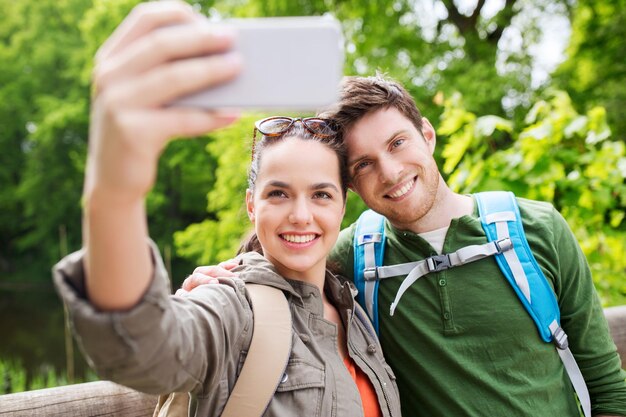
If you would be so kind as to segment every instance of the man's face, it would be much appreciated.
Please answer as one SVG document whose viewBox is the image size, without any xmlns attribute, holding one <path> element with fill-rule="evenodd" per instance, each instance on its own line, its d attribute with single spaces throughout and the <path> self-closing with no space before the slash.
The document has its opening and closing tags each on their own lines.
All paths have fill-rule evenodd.
<svg viewBox="0 0 626 417">
<path fill-rule="evenodd" d="M 370 208 L 388 218 L 394 226 L 403 229 L 409 229 L 427 213 L 433 205 L 439 184 L 440 176 L 433 154 L 436 140 L 434 131 L 428 121 L 424 119 L 423 135 L 401 112 L 394 108 L 378 110 L 366 115 L 348 130 L 345 139 L 348 150 L 348 166 L 351 179 L 351 188 L 356 191 Z"/>
</svg>

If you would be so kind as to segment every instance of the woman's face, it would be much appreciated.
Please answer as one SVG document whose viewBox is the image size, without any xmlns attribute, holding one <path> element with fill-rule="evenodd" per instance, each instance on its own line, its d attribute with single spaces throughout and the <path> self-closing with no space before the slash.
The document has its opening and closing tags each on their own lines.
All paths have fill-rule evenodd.
<svg viewBox="0 0 626 417">
<path fill-rule="evenodd" d="M 264 149 L 253 196 L 249 190 L 246 198 L 248 214 L 255 226 L 255 230 L 263 249 L 265 257 L 274 264 L 280 274 L 288 278 L 311 281 L 323 276 L 326 263 L 326 258 L 336 241 L 344 213 L 344 203 L 340 178 L 339 161 L 334 151 L 323 144 L 313 140 L 305 140 L 294 137 L 289 137 Z"/>
</svg>

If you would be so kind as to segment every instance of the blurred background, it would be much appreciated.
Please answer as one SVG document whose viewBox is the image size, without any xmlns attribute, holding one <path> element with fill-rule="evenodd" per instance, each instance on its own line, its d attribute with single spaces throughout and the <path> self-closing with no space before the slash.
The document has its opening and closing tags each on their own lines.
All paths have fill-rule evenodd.
<svg viewBox="0 0 626 417">
<path fill-rule="evenodd" d="M 550 201 L 564 214 L 587 256 L 604 306 L 626 304 L 626 132 L 626 0 L 407 0 L 385 1 L 353 0 L 217 0 L 192 3 L 211 18 L 332 14 L 342 22 L 345 38 L 346 74 L 371 75 L 379 70 L 403 83 L 410 90 L 424 115 L 430 119 L 438 133 L 437 159 L 451 187 L 459 193 L 508 188 L 520 196 Z M 50 267 L 64 255 L 81 247 L 80 200 L 88 135 L 91 61 L 98 47 L 138 0 L 0 0 L 0 394 L 95 379 L 64 329 L 64 310 L 52 288 Z M 163 253 L 175 287 L 199 264 L 212 264 L 232 257 L 248 225 L 243 202 L 253 123 L 262 114 L 246 114 L 235 126 L 204 137 L 172 143 L 161 158 L 158 182 L 148 199 L 151 235 Z M 351 193 L 344 225 L 351 223 L 365 206 Z"/>
</svg>

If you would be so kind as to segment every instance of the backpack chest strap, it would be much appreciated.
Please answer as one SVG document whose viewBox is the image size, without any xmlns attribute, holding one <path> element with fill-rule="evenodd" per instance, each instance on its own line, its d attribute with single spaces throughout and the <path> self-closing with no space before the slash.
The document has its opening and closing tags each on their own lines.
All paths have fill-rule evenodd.
<svg viewBox="0 0 626 417">
<path fill-rule="evenodd" d="M 431 272 L 437 272 L 457 266 L 466 264 L 497 254 L 508 252 L 512 247 L 512 242 L 508 237 L 500 240 L 494 241 L 479 245 L 471 245 L 460 249 L 454 252 L 446 254 L 432 256 L 423 260 L 419 261 L 389 266 L 373 267 L 367 268 L 364 272 L 365 280 L 372 281 L 403 275 L 407 275 L 403 281 L 390 308 L 390 315 L 393 315 L 396 308 L 402 296 L 410 286 L 423 276 Z"/>
</svg>

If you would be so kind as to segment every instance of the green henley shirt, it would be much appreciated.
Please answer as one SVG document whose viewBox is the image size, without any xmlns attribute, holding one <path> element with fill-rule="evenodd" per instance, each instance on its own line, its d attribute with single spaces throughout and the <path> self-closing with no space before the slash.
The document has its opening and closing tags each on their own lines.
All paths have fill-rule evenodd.
<svg viewBox="0 0 626 417">
<path fill-rule="evenodd" d="M 404 276 L 386 279 L 380 283 L 378 298 L 381 343 L 388 362 L 395 372 L 400 390 L 403 416 L 443 417 L 472 416 L 563 417 L 580 415 L 574 392 L 553 344 L 543 342 L 533 321 L 500 271 L 493 256 L 479 261 L 424 276 L 411 286 L 403 296 L 393 316 L 389 315 L 389 309 Z M 591 395 L 592 412 L 626 416 L 626 374 L 621 367 L 586 260 L 566 222 L 550 204 L 518 198 L 524 228 L 532 251 L 558 298 L 561 312 L 561 323 L 569 338 L 569 343 L 584 376 Z M 391 265 L 420 260 L 436 254 L 435 250 L 417 234 L 398 230 L 386 222 L 386 244 L 384 264 Z M 465 246 L 485 243 L 486 239 L 475 208 L 474 214 L 452 220 L 444 242 L 443 253 L 453 252 Z M 353 237 L 356 229 L 354 224 L 341 232 L 332 256 L 348 278 L 353 276 Z"/>
</svg>

